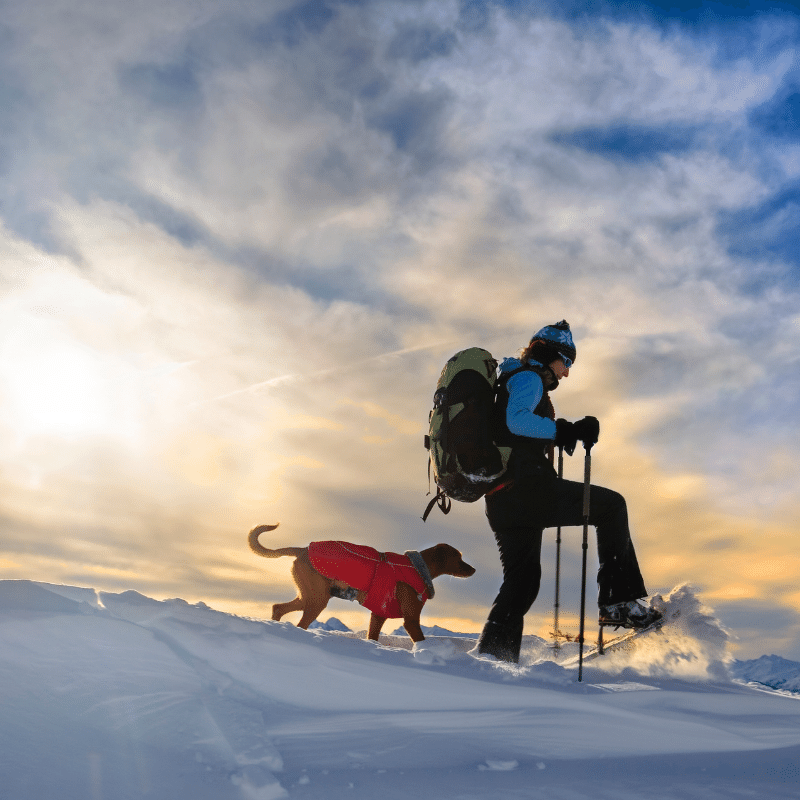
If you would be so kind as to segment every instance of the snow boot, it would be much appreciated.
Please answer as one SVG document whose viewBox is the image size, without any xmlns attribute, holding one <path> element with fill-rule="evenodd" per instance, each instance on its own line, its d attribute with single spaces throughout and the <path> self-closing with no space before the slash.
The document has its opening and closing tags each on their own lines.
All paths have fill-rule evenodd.
<svg viewBox="0 0 800 800">
<path fill-rule="evenodd" d="M 656 609 L 642 605 L 635 600 L 599 607 L 599 624 L 634 629 L 641 629 L 649 627 L 660 621 L 663 615 Z"/>
<path fill-rule="evenodd" d="M 501 661 L 512 663 L 519 663 L 523 625 L 522 621 L 518 624 L 504 624 L 492 621 L 487 621 L 479 639 L 477 647 L 478 654 L 491 655 Z"/>
</svg>

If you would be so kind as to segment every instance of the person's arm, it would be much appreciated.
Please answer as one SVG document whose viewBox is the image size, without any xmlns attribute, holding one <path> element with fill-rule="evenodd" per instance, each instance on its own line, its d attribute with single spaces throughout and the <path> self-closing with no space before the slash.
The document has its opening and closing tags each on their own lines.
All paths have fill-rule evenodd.
<svg viewBox="0 0 800 800">
<path fill-rule="evenodd" d="M 543 394 L 543 384 L 539 375 L 535 372 L 527 370 L 513 375 L 507 382 L 509 397 L 506 415 L 507 426 L 512 434 L 534 438 L 551 440 L 555 439 L 556 427 L 555 422 L 549 418 L 536 415 L 533 410 L 538 406 Z"/>
</svg>

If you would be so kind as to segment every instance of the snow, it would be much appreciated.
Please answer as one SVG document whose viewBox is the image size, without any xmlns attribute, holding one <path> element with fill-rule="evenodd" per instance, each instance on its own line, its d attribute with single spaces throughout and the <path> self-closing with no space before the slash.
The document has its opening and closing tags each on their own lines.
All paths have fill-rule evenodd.
<svg viewBox="0 0 800 800">
<path fill-rule="evenodd" d="M 276 798 L 404 798 L 421 793 L 441 799 L 536 798 L 556 799 L 800 798 L 800 694 L 792 694 L 800 678 L 800 664 L 769 655 L 751 662 L 734 662 L 727 653 L 727 633 L 687 586 L 656 600 L 679 615 L 662 633 L 642 636 L 635 650 L 585 662 L 583 683 L 569 664 L 578 645 L 566 642 L 557 653 L 544 640 L 526 636 L 521 665 L 511 666 L 472 655 L 473 638 L 438 634 L 415 646 L 405 636 L 385 636 L 378 645 L 330 620 L 330 629 L 303 631 L 291 625 L 237 617 L 177 599 L 158 601 L 133 592 L 114 593 L 24 581 L 0 581 L 0 787 L 8 800 L 125 800 L 136 798 L 211 800 L 272 800 Z"/>
</svg>

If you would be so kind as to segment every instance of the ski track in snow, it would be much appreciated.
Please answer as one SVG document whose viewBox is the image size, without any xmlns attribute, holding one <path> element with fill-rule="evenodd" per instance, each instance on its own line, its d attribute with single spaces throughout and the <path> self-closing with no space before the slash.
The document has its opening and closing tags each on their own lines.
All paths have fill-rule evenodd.
<svg viewBox="0 0 800 800">
<path fill-rule="evenodd" d="M 735 664 L 725 653 L 727 634 L 685 585 L 654 601 L 680 616 L 661 633 L 643 637 L 635 650 L 586 662 L 583 683 L 576 682 L 577 669 L 560 666 L 578 652 L 574 643 L 563 644 L 558 654 L 539 637 L 526 637 L 519 668 L 470 656 L 473 639 L 438 635 L 413 648 L 407 637 L 387 636 L 377 645 L 355 635 L 298 629 L 290 624 L 244 619 L 180 600 L 157 601 L 133 592 L 117 594 L 23 581 L 0 581 L 0 787 L 3 800 L 125 800 L 139 798 L 210 800 L 272 800 L 276 798 L 404 798 L 420 792 L 455 800 L 506 798 L 673 800 L 680 798 L 800 798 L 800 698 L 787 691 L 797 684 L 799 665 L 773 657 Z M 781 670 L 776 690 L 767 688 L 771 668 Z"/>
</svg>

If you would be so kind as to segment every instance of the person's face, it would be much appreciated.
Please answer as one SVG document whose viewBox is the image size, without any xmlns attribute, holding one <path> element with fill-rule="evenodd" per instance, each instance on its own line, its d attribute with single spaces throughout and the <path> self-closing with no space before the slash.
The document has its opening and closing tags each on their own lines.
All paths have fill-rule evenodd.
<svg viewBox="0 0 800 800">
<path fill-rule="evenodd" d="M 549 366 L 555 375 L 558 380 L 569 376 L 569 369 L 560 358 L 558 358 L 552 362 Z"/>
</svg>

